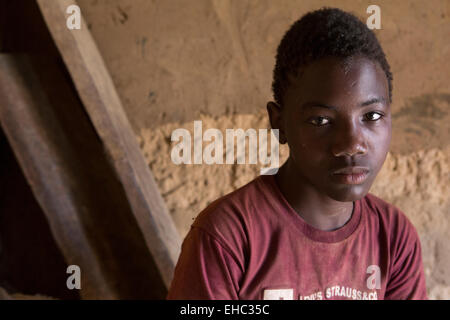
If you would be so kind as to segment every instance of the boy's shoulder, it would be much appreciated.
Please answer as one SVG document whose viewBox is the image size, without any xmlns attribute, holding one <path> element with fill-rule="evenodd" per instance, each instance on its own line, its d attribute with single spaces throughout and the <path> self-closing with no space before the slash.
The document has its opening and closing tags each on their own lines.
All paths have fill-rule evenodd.
<svg viewBox="0 0 450 320">
<path fill-rule="evenodd" d="M 208 205 L 196 218 L 191 226 L 191 231 L 196 231 L 208 236 L 214 240 L 240 260 L 244 259 L 244 253 L 249 244 L 252 231 L 248 227 L 254 225 L 255 215 L 262 215 L 262 211 L 257 209 L 262 207 L 258 207 L 264 199 L 267 186 L 262 183 L 261 175 L 243 186 L 219 198 Z"/>
<path fill-rule="evenodd" d="M 362 207 L 367 211 L 372 214 L 377 214 L 383 217 L 383 218 L 387 218 L 393 220 L 399 220 L 397 219 L 404 220 L 402 219 L 408 220 L 408 219 L 402 210 L 401 210 L 395 205 L 369 192 L 361 201 L 363 202 Z"/>
<path fill-rule="evenodd" d="M 362 202 L 362 209 L 370 221 L 371 220 L 376 220 L 378 225 L 384 229 L 390 234 L 392 239 L 397 237 L 397 239 L 406 237 L 410 240 L 413 240 L 418 237 L 417 231 L 413 224 L 405 213 L 395 205 L 388 202 L 373 194 L 369 193 L 361 200 Z"/>
<path fill-rule="evenodd" d="M 255 210 L 255 202 L 263 200 L 266 187 L 262 181 L 262 177 L 258 176 L 246 184 L 231 192 L 215 200 L 211 203 L 203 210 L 199 214 L 194 221 L 192 226 L 201 228 L 211 232 L 220 230 L 222 228 L 226 225 L 229 227 L 238 227 L 243 226 L 250 216 Z"/>
</svg>

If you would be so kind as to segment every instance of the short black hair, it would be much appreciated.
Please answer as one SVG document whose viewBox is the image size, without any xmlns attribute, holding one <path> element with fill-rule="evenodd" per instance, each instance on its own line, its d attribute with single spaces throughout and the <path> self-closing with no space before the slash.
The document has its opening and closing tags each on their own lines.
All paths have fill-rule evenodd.
<svg viewBox="0 0 450 320">
<path fill-rule="evenodd" d="M 277 49 L 276 62 L 274 70 L 272 87 L 275 101 L 278 105 L 283 106 L 283 96 L 290 83 L 290 76 L 298 77 L 302 68 L 313 62 L 322 58 L 329 57 L 349 58 L 355 56 L 363 56 L 373 61 L 377 61 L 385 73 L 388 81 L 389 91 L 389 99 L 392 103 L 392 74 L 384 53 L 373 31 L 354 15 L 336 8 L 324 8 L 307 13 L 293 24 L 283 37 Z"/>
</svg>

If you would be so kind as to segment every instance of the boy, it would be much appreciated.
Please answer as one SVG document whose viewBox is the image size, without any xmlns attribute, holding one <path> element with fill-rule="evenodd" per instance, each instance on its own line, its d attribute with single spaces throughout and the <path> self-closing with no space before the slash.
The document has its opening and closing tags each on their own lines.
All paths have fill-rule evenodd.
<svg viewBox="0 0 450 320">
<path fill-rule="evenodd" d="M 279 143 L 288 143 L 290 155 L 276 175 L 260 176 L 241 188 L 213 202 L 197 217 L 183 243 L 182 250 L 167 298 L 172 299 L 427 299 L 419 238 L 414 227 L 400 210 L 368 192 L 387 155 L 391 138 L 391 126 L 392 76 L 383 51 L 373 32 L 354 16 L 338 9 L 325 8 L 306 14 L 288 30 L 278 48 L 273 82 L 274 102 L 269 102 L 267 108 L 272 128 L 279 129 Z"/>
</svg>

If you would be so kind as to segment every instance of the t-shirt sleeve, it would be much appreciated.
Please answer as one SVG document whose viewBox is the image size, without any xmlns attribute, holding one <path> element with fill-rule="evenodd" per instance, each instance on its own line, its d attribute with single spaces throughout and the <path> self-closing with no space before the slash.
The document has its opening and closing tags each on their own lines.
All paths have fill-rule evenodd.
<svg viewBox="0 0 450 320">
<path fill-rule="evenodd" d="M 409 221 L 405 221 L 405 225 L 403 226 L 399 240 L 396 246 L 392 268 L 387 285 L 385 296 L 385 300 L 424 300 L 428 299 L 426 289 L 426 284 L 422 260 L 421 244 L 416 230 Z"/>
<path fill-rule="evenodd" d="M 239 281 L 243 273 L 242 268 L 238 261 L 229 250 L 214 237 L 205 230 L 197 227 L 192 227 L 183 242 L 181 253 L 174 272 L 174 276 L 166 299 L 187 300 L 195 299 L 198 300 L 211 300 L 215 299 L 230 300 L 238 300 Z"/>
</svg>

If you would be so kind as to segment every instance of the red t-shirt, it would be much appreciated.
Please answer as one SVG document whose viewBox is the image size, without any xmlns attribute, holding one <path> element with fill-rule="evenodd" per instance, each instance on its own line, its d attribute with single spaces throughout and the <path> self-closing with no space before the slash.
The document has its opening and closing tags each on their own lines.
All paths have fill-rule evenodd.
<svg viewBox="0 0 450 320">
<path fill-rule="evenodd" d="M 352 216 L 345 225 L 335 231 L 322 231 L 307 224 L 289 204 L 282 194 L 273 176 L 258 177 L 246 185 L 215 201 L 199 214 L 183 242 L 182 249 L 167 298 L 172 299 L 323 299 L 427 299 L 419 237 L 414 227 L 400 210 L 371 194 L 354 202 Z"/>
</svg>

